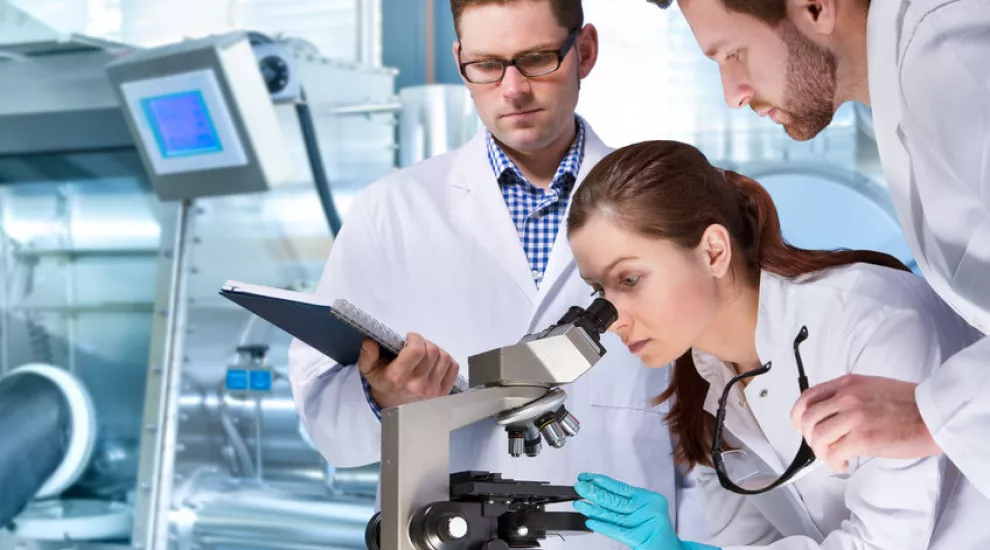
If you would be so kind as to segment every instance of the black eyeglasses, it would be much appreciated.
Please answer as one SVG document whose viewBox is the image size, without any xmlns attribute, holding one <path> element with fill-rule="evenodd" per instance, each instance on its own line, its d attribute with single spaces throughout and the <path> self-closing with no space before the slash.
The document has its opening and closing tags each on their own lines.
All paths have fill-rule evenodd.
<svg viewBox="0 0 990 550">
<path fill-rule="evenodd" d="M 547 75 L 558 70 L 563 60 L 575 43 L 582 29 L 578 29 L 569 34 L 562 47 L 556 50 L 548 50 L 525 53 L 512 59 L 488 59 L 463 63 L 459 62 L 460 72 L 468 82 L 479 84 L 487 84 L 499 82 L 503 79 L 508 66 L 514 66 L 522 74 L 527 77 L 535 77 Z M 458 54 L 459 61 L 461 53 L 459 45 Z"/>
<path fill-rule="evenodd" d="M 814 462 L 815 458 L 814 453 L 804 438 L 795 458 L 785 471 L 779 477 L 767 467 L 758 458 L 752 457 L 745 451 L 722 451 L 723 427 L 726 412 L 726 405 L 733 385 L 742 380 L 769 372 L 773 362 L 767 362 L 761 368 L 736 376 L 726 385 L 719 401 L 711 456 L 719 481 L 725 489 L 739 494 L 752 495 L 764 493 L 776 488 L 788 482 L 800 471 Z M 808 338 L 808 327 L 803 326 L 794 341 L 794 351 L 798 372 L 798 384 L 802 393 L 809 388 L 799 349 L 800 344 Z"/>
</svg>

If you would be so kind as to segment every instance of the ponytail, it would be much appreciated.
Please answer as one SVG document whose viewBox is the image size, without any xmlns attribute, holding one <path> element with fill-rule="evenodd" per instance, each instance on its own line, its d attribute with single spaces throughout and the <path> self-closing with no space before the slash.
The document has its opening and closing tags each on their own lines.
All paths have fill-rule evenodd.
<svg viewBox="0 0 990 550">
<path fill-rule="evenodd" d="M 715 168 L 701 152 L 691 145 L 670 141 L 649 141 L 624 147 L 609 154 L 593 168 L 574 195 L 568 219 L 568 231 L 573 232 L 585 225 L 594 213 L 603 215 L 621 227 L 647 237 L 667 240 L 689 249 L 696 248 L 708 226 L 719 224 L 727 229 L 733 239 L 733 252 L 747 276 L 758 278 L 762 270 L 790 279 L 853 263 L 868 263 L 908 272 L 908 268 L 894 257 L 874 251 L 844 250 L 806 250 L 792 246 L 784 240 L 775 206 L 768 192 L 755 181 L 740 174 Z M 676 439 L 675 458 L 679 464 L 711 466 L 710 453 L 715 420 L 702 408 L 710 385 L 697 373 L 690 350 L 675 361 L 670 386 L 653 402 L 657 404 L 674 399 L 666 419 Z"/>
<path fill-rule="evenodd" d="M 742 226 L 738 243 L 747 265 L 755 267 L 759 271 L 767 271 L 786 278 L 794 278 L 832 268 L 857 263 L 867 263 L 905 271 L 910 271 L 902 262 L 890 255 L 870 250 L 807 250 L 792 246 L 783 239 L 777 211 L 771 197 L 764 187 L 749 177 L 730 171 L 724 171 L 725 180 L 733 187 L 742 211 Z"/>
</svg>

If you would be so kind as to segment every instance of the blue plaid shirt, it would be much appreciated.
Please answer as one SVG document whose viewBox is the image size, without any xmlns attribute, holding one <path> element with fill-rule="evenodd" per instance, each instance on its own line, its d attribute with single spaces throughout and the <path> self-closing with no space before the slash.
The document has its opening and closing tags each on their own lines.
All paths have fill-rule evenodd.
<svg viewBox="0 0 990 550">
<path fill-rule="evenodd" d="M 585 128 L 582 120 L 576 116 L 577 135 L 571 147 L 559 166 L 548 189 L 539 188 L 526 179 L 515 164 L 503 151 L 489 132 L 487 139 L 489 161 L 500 186 L 505 201 L 530 264 L 535 285 L 539 288 L 558 231 L 563 222 L 572 189 L 579 173 L 584 154 Z"/>
<path fill-rule="evenodd" d="M 572 189 L 580 171 L 585 149 L 585 125 L 581 117 L 576 117 L 577 135 L 571 147 L 559 166 L 548 189 L 539 188 L 526 179 L 516 165 L 504 152 L 489 132 L 486 139 L 489 162 L 501 189 L 503 197 L 529 261 L 534 283 L 538 288 L 542 280 L 556 236 L 563 222 Z M 361 379 L 366 398 L 376 416 L 381 419 L 381 409 L 372 397 L 370 385 L 362 374 Z"/>
</svg>

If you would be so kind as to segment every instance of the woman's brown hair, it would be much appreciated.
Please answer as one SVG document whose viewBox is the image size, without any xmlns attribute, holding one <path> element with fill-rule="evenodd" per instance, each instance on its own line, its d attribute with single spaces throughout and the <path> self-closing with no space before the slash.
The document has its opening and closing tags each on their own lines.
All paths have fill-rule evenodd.
<svg viewBox="0 0 990 550">
<path fill-rule="evenodd" d="M 620 227 L 647 237 L 669 240 L 685 248 L 696 248 L 707 228 L 715 224 L 725 227 L 732 238 L 734 265 L 741 267 L 749 281 L 758 281 L 760 270 L 791 278 L 853 263 L 867 263 L 908 271 L 907 267 L 893 256 L 873 251 L 851 250 L 806 250 L 792 246 L 784 240 L 775 206 L 768 192 L 757 182 L 745 176 L 714 167 L 700 151 L 691 145 L 672 141 L 648 141 L 621 148 L 608 155 L 592 169 L 575 194 L 568 218 L 568 231 L 573 232 L 584 226 L 593 215 L 602 215 Z M 710 385 L 698 374 L 689 351 L 676 360 L 669 388 L 655 400 L 657 404 L 675 398 L 666 419 L 677 440 L 674 459 L 691 467 L 699 464 L 711 467 L 710 453 L 715 419 L 701 408 Z"/>
</svg>

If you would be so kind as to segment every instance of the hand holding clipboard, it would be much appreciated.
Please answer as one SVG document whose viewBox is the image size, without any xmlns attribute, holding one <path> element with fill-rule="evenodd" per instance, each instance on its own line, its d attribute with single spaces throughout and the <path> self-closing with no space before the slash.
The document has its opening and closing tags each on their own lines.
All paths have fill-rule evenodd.
<svg viewBox="0 0 990 550">
<path fill-rule="evenodd" d="M 424 372 L 431 373 L 429 360 L 440 360 L 439 355 L 434 358 L 432 348 L 440 349 L 415 336 L 413 347 L 394 367 L 408 369 L 409 373 L 393 372 L 384 378 L 371 379 L 381 375 L 403 352 L 410 343 L 393 331 L 354 305 L 344 300 L 337 300 L 331 305 L 324 302 L 317 295 L 228 280 L 221 289 L 220 294 L 292 335 L 342 365 L 358 365 L 364 339 L 369 338 L 378 343 L 381 357 L 369 359 L 370 363 L 364 367 L 366 377 L 373 385 L 396 391 L 401 390 L 388 387 L 396 384 L 417 386 Z M 453 382 L 453 391 L 465 391 L 468 383 L 458 375 Z M 424 356 L 419 358 L 421 345 Z"/>
</svg>

